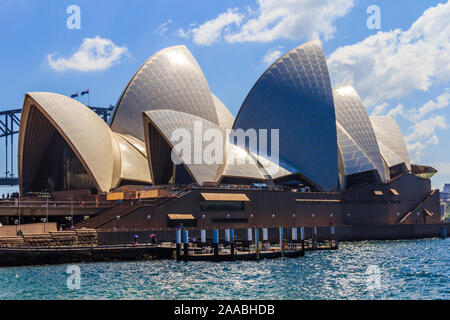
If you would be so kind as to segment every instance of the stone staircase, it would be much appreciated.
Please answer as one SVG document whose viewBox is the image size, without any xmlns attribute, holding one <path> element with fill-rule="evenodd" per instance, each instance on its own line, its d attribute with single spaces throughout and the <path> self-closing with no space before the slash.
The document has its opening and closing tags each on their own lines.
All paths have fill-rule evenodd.
<svg viewBox="0 0 450 320">
<path fill-rule="evenodd" d="M 137 202 L 131 206 L 127 206 L 117 205 L 101 213 L 94 217 L 85 220 L 75 225 L 75 229 L 80 229 L 84 228 L 97 229 L 101 228 L 104 225 L 114 220 L 118 217 L 123 218 L 123 217 L 132 213 L 143 207 L 147 206 L 156 207 L 162 205 L 162 204 L 175 198 L 180 198 L 186 195 L 192 191 L 188 187 L 184 187 L 172 192 L 170 195 L 166 196 L 143 201 L 144 202 Z"/>
<path fill-rule="evenodd" d="M 141 205 L 137 205 L 133 206 L 116 206 L 109 209 L 105 211 L 94 217 L 85 220 L 75 225 L 75 229 L 82 230 L 82 228 L 97 229 L 109 222 L 115 220 L 119 216 L 120 218 L 133 212 L 141 208 Z"/>
<path fill-rule="evenodd" d="M 432 190 L 428 196 L 422 201 L 412 210 L 408 212 L 404 215 L 398 219 L 397 223 L 405 223 L 410 216 L 414 213 L 420 212 L 427 202 L 435 195 L 436 191 L 437 190 Z"/>
<path fill-rule="evenodd" d="M 54 232 L 39 234 L 30 234 L 14 237 L 0 237 L 0 248 L 36 247 L 86 247 L 98 245 L 98 234 L 96 230 L 88 229 L 82 229 L 82 230 Z"/>
</svg>

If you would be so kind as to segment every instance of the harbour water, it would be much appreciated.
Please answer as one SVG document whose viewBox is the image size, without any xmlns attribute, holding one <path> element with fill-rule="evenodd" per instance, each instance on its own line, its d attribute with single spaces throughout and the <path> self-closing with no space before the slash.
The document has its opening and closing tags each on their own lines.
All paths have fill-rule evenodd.
<svg viewBox="0 0 450 320">
<path fill-rule="evenodd" d="M 338 251 L 307 252 L 306 257 L 293 259 L 266 260 L 255 262 L 194 262 L 158 261 L 79 264 L 75 267 L 66 265 L 10 268 L 0 268 L 0 299 L 278 299 L 450 299 L 450 239 L 423 239 L 425 240 L 381 241 L 342 243 Z M 73 270 L 80 270 L 79 277 Z"/>
</svg>

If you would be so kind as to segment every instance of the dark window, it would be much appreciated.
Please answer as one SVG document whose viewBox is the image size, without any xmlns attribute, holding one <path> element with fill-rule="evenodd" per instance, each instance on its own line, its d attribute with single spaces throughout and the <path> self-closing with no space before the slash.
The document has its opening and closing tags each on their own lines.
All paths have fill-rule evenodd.
<svg viewBox="0 0 450 320">
<path fill-rule="evenodd" d="M 167 223 L 167 227 L 171 228 L 178 227 L 178 226 L 183 225 L 183 227 L 196 227 L 197 225 L 197 220 L 173 220 L 169 219 Z"/>
<path fill-rule="evenodd" d="M 244 202 L 240 201 L 201 201 L 200 206 L 201 210 L 204 211 L 243 211 L 244 209 Z"/>
<path fill-rule="evenodd" d="M 244 223 L 248 223 L 248 218 L 213 218 L 212 221 L 212 223 Z"/>
</svg>

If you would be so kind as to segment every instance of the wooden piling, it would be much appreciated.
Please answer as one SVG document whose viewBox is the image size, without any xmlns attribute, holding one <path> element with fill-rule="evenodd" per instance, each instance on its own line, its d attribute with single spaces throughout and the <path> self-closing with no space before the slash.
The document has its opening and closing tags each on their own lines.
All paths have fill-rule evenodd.
<svg viewBox="0 0 450 320">
<path fill-rule="evenodd" d="M 302 252 L 302 256 L 306 255 L 305 254 L 305 229 L 306 228 L 302 227 L 300 229 L 300 236 Z"/>
<path fill-rule="evenodd" d="M 188 231 L 186 230 L 184 230 L 184 259 L 187 260 L 188 260 L 189 254 L 189 242 Z"/>
<path fill-rule="evenodd" d="M 235 250 L 234 233 L 234 229 L 231 229 L 230 232 L 230 250 L 231 260 L 234 261 L 235 259 Z"/>
<path fill-rule="evenodd" d="M 255 229 L 255 244 L 256 256 L 256 260 L 259 260 L 259 230 L 257 229 Z"/>
<path fill-rule="evenodd" d="M 214 257 L 217 261 L 219 258 L 219 230 L 215 229 L 214 231 L 213 229 L 213 241 Z"/>
<path fill-rule="evenodd" d="M 331 226 L 331 246 L 333 246 L 333 240 L 334 242 L 334 246 L 337 250 L 339 246 L 338 244 L 337 235 L 336 237 L 335 227 L 333 226 Z"/>
<path fill-rule="evenodd" d="M 315 250 L 317 247 L 317 228 L 315 225 L 313 228 L 312 246 L 312 248 Z"/>
<path fill-rule="evenodd" d="M 441 237 L 442 239 L 446 239 L 447 237 L 447 228 L 444 226 L 442 226 L 441 229 Z"/>
<path fill-rule="evenodd" d="M 281 257 L 284 257 L 284 244 L 283 237 L 284 239 L 283 232 L 283 227 L 280 227 L 279 230 L 280 245 L 280 249 Z"/>
<path fill-rule="evenodd" d="M 176 233 L 176 258 L 179 262 L 181 259 L 181 230 L 177 230 Z"/>
</svg>

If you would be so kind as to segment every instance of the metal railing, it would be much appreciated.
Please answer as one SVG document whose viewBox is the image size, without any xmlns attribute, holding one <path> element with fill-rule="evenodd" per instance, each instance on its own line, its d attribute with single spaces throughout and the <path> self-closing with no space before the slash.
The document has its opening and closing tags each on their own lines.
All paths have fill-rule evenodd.
<svg viewBox="0 0 450 320">
<path fill-rule="evenodd" d="M 100 201 L 99 202 L 93 201 L 48 201 L 48 208 L 71 208 L 72 204 L 74 208 L 108 208 L 114 206 L 114 203 L 110 202 L 106 202 Z M 47 201 L 31 200 L 24 200 L 26 201 L 15 199 L 9 199 L 7 200 L 0 200 L 0 208 L 18 208 L 20 204 L 20 208 L 47 208 Z"/>
</svg>

